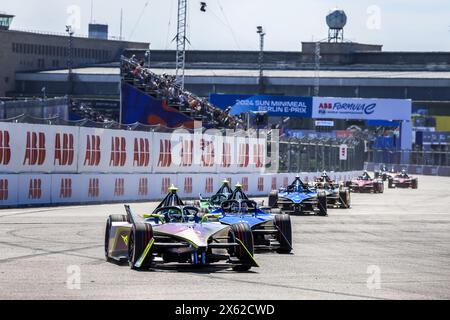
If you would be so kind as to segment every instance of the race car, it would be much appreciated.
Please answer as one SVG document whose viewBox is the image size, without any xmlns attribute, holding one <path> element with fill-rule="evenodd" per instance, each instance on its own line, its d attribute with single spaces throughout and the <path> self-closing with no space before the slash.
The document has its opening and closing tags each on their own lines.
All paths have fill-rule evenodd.
<svg viewBox="0 0 450 320">
<path fill-rule="evenodd" d="M 198 208 L 184 205 L 182 200 L 178 197 L 176 188 L 172 186 L 169 190 L 169 193 L 152 214 L 145 214 L 141 217 L 132 213 L 129 206 L 125 206 L 126 215 L 110 215 L 106 223 L 105 242 L 105 254 L 107 261 L 115 261 L 119 262 L 128 261 L 131 268 L 136 270 L 145 269 L 165 263 L 187 263 L 198 266 L 202 266 L 222 261 L 230 263 L 235 271 L 245 271 L 258 266 L 254 258 L 254 245 L 252 231 L 247 223 L 238 223 L 231 225 L 222 224 L 217 222 L 218 217 L 208 214 L 201 216 Z"/>
<path fill-rule="evenodd" d="M 372 179 L 368 172 L 364 171 L 362 175 L 355 179 L 351 181 L 346 182 L 346 186 L 350 189 L 351 192 L 357 192 L 361 193 L 365 192 L 374 193 L 383 193 L 384 191 L 384 184 L 382 180 L 380 179 Z"/>
<path fill-rule="evenodd" d="M 311 188 L 302 182 L 299 176 L 297 176 L 293 183 L 286 188 L 281 188 L 277 190 L 270 191 L 268 205 L 274 209 L 281 209 L 281 212 L 292 214 L 305 214 L 316 213 L 320 216 L 327 216 L 327 196 L 324 190 L 317 191 Z"/>
<path fill-rule="evenodd" d="M 290 216 L 285 214 L 269 214 L 260 209 L 255 201 L 250 200 L 247 195 L 243 192 L 241 184 L 237 184 L 234 191 L 226 201 L 222 202 L 221 208 L 213 211 L 210 213 L 219 215 L 218 219 L 220 223 L 231 226 L 244 223 L 249 225 L 253 234 L 254 244 L 254 249 L 267 250 L 273 250 L 279 253 L 289 253 L 293 250 L 292 243 L 292 230 Z"/>
<path fill-rule="evenodd" d="M 382 165 L 378 171 L 375 171 L 374 176 L 375 179 L 381 179 L 383 182 L 388 180 L 392 175 L 390 174 L 393 172 L 389 172 L 386 166 L 387 165 Z"/>
<path fill-rule="evenodd" d="M 222 181 L 222 185 L 215 195 L 209 198 L 203 198 L 201 194 L 199 197 L 200 197 L 199 205 L 201 209 L 202 212 L 209 212 L 212 210 L 219 209 L 224 201 L 228 200 L 228 198 L 232 195 L 233 191 L 233 190 L 230 186 L 230 182 L 226 180 Z"/>
<path fill-rule="evenodd" d="M 350 208 L 351 202 L 350 189 L 341 184 L 339 184 L 331 179 L 328 174 L 324 171 L 321 177 L 315 180 L 311 188 L 317 191 L 325 191 L 327 198 L 327 208 L 343 208 L 347 209 Z"/>
<path fill-rule="evenodd" d="M 405 170 L 402 170 L 402 172 L 394 176 L 389 178 L 388 183 L 388 188 L 408 188 L 417 189 L 418 187 L 418 180 L 417 178 L 413 178 L 408 175 Z"/>
</svg>

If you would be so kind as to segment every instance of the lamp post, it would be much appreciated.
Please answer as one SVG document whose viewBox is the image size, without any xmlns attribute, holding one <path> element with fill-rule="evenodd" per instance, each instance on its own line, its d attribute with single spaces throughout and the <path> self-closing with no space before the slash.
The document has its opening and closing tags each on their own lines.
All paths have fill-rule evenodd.
<svg viewBox="0 0 450 320">
<path fill-rule="evenodd" d="M 66 31 L 69 37 L 68 48 L 68 58 L 67 62 L 68 72 L 69 90 L 69 94 L 73 94 L 73 38 L 74 32 L 72 26 L 68 25 L 66 27 Z"/>
<path fill-rule="evenodd" d="M 263 71 L 264 53 L 264 37 L 266 34 L 264 31 L 262 26 L 257 26 L 257 34 L 259 34 L 260 38 L 260 44 L 259 61 L 258 59 L 259 67 L 259 93 L 262 94 L 264 93 L 264 78 L 263 80 L 264 75 Z"/>
</svg>

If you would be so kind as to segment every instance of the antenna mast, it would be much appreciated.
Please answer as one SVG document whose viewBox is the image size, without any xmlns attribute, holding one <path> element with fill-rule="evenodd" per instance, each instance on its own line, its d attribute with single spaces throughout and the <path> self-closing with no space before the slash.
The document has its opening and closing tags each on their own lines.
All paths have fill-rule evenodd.
<svg viewBox="0 0 450 320">
<path fill-rule="evenodd" d="M 177 34 L 175 38 L 176 42 L 176 80 L 183 90 L 184 89 L 185 67 L 185 56 L 186 46 L 187 14 L 187 0 L 178 0 L 178 13 Z"/>
</svg>

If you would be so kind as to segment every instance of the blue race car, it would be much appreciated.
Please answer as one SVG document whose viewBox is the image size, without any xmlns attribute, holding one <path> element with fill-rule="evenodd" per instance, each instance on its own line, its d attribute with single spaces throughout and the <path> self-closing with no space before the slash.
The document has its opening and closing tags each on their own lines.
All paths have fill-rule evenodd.
<svg viewBox="0 0 450 320">
<path fill-rule="evenodd" d="M 292 243 L 292 230 L 290 216 L 285 214 L 274 215 L 265 212 L 260 209 L 255 201 L 250 200 L 246 194 L 242 191 L 242 187 L 239 183 L 229 198 L 221 203 L 221 207 L 211 212 L 212 215 L 217 215 L 219 222 L 226 225 L 233 225 L 243 223 L 248 224 L 252 231 L 254 242 L 254 248 L 262 250 L 275 250 L 280 253 L 289 253 L 293 250 Z"/>
<path fill-rule="evenodd" d="M 278 190 L 273 190 L 269 195 L 269 206 L 274 210 L 280 209 L 282 213 L 297 214 L 305 214 L 316 213 L 320 216 L 327 216 L 327 195 L 323 190 L 317 191 L 312 189 L 302 182 L 299 176 L 297 176 L 293 183 L 286 188 L 281 188 Z"/>
</svg>

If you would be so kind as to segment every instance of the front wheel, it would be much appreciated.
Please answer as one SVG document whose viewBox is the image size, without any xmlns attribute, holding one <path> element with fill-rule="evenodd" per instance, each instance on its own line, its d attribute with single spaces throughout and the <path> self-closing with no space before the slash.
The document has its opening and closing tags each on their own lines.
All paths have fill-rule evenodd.
<svg viewBox="0 0 450 320">
<path fill-rule="evenodd" d="M 411 185 L 412 189 L 418 189 L 418 181 L 417 179 L 413 179 Z"/>
<path fill-rule="evenodd" d="M 153 259 L 151 251 L 151 248 L 146 248 L 152 245 L 149 243 L 154 241 L 153 236 L 153 230 L 151 225 L 146 223 L 137 223 L 133 225 L 133 226 L 129 236 L 128 245 L 129 264 L 132 269 L 138 270 L 148 268 L 150 267 Z"/>
<path fill-rule="evenodd" d="M 232 225 L 229 234 L 229 241 L 232 243 L 236 243 L 240 245 L 229 250 L 230 255 L 235 257 L 239 259 L 240 264 L 233 267 L 233 271 L 246 271 L 250 270 L 253 264 L 254 248 L 254 244 L 253 235 L 250 226 L 246 223 L 237 223 L 239 224 Z"/>
<path fill-rule="evenodd" d="M 280 244 L 280 248 L 277 252 L 286 254 L 291 252 L 293 248 L 292 247 L 292 228 L 290 216 L 286 214 L 281 214 L 274 217 L 274 221 L 275 225 L 279 232 L 277 234 L 277 239 Z"/>
<path fill-rule="evenodd" d="M 274 190 L 270 192 L 268 200 L 268 206 L 272 208 L 277 208 L 278 198 L 278 191 L 276 190 Z"/>
<path fill-rule="evenodd" d="M 351 198 L 350 191 L 349 189 L 339 190 L 340 208 L 342 208 L 346 209 L 350 208 L 351 202 Z"/>
<path fill-rule="evenodd" d="M 327 198 L 326 193 L 322 192 L 320 192 L 317 197 L 318 198 L 318 202 L 319 216 L 327 216 Z"/>
</svg>

